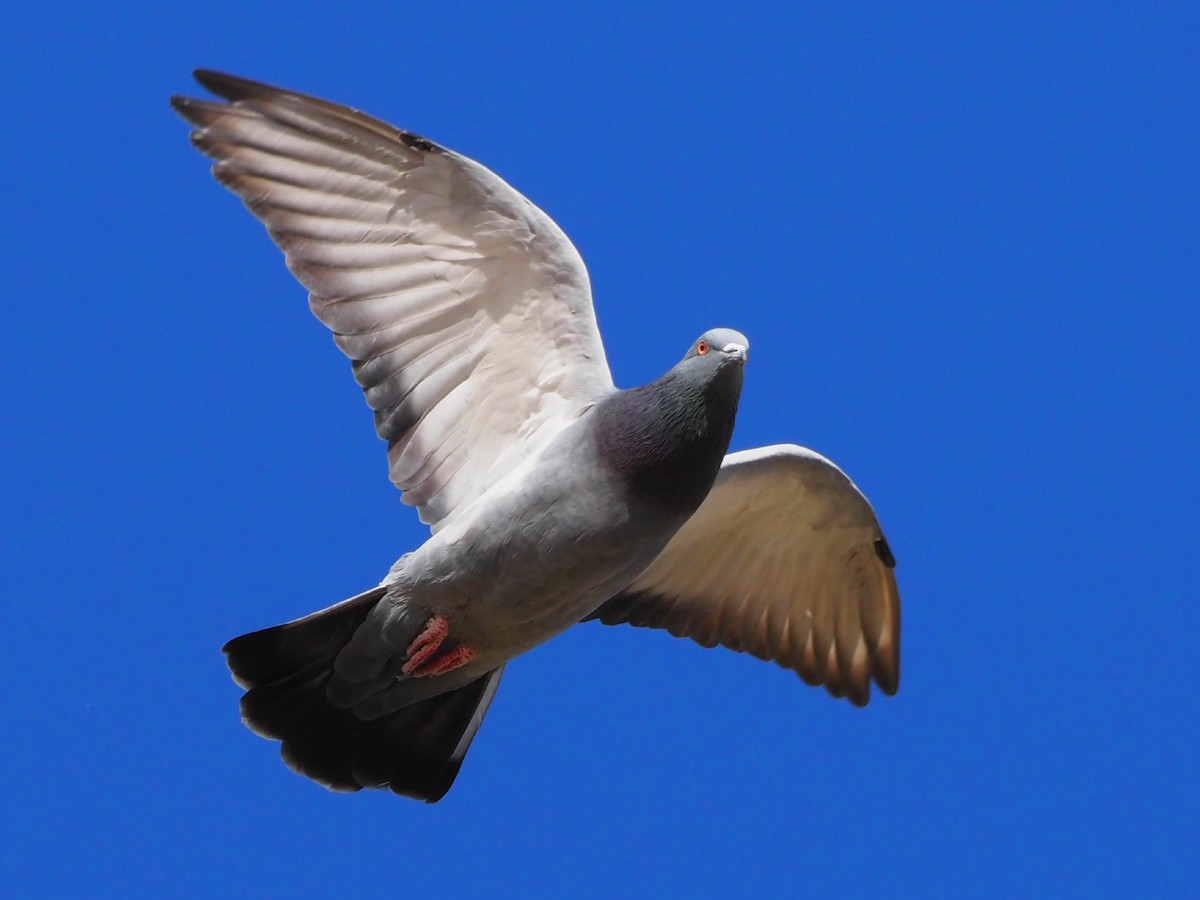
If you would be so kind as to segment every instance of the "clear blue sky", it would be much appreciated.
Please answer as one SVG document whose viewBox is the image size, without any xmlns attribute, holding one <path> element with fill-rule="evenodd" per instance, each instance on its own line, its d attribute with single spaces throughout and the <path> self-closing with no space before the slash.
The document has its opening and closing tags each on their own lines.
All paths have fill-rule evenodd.
<svg viewBox="0 0 1200 900">
<path fill-rule="evenodd" d="M 0 409 L 3 604 L 0 880 L 13 895 L 333 896 L 972 895 L 1180 895 L 1199 878 L 1198 534 L 1200 14 L 1193 3 L 694 4 L 561 5 L 486 3 L 213 3 L 4 4 L 0 11 L 3 272 L 9 326 Z M 728 324 L 753 340 L 735 447 L 794 440 L 836 459 L 872 498 L 895 552 L 904 606 L 902 692 L 857 711 L 770 665 L 643 631 L 584 626 L 513 664 L 454 790 L 433 808 L 380 793 L 332 795 L 286 770 L 272 745 L 243 730 L 219 648 L 228 637 L 305 613 L 373 585 L 424 530 L 388 484 L 384 454 L 356 385 L 260 226 L 214 182 L 167 103 L 197 65 L 227 70 L 350 103 L 484 161 L 556 218 L 588 261 L 610 361 L 620 385 L 640 384 L 670 366 L 705 327 Z"/>
</svg>

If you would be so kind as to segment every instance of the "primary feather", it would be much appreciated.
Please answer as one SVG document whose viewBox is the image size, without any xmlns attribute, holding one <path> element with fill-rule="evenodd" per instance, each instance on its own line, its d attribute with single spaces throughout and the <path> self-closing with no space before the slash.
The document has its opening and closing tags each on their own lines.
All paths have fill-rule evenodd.
<svg viewBox="0 0 1200 900">
<path fill-rule="evenodd" d="M 584 406 L 614 389 L 593 311 L 587 272 L 575 248 L 553 221 L 486 168 L 429 141 L 345 107 L 227 75 L 200 70 L 197 79 L 229 104 L 175 97 L 174 108 L 195 126 L 193 145 L 215 160 L 214 177 L 242 198 L 284 252 L 289 268 L 309 291 L 312 311 L 334 333 L 336 345 L 349 357 L 388 450 L 391 479 L 435 530 L 536 451 Z"/>
</svg>

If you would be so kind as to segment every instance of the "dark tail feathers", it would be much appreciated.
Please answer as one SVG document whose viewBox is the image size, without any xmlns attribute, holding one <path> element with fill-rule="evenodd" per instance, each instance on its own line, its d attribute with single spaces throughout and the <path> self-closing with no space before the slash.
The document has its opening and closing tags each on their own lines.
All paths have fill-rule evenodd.
<svg viewBox="0 0 1200 900">
<path fill-rule="evenodd" d="M 243 721 L 257 734 L 283 742 L 281 755 L 291 769 L 332 789 L 342 791 L 390 787 L 395 793 L 432 803 L 442 798 L 451 786 L 497 688 L 503 666 L 463 687 L 420 700 L 376 720 L 361 720 L 352 709 L 335 707 L 325 692 L 335 657 L 385 593 L 382 586 L 299 620 L 234 638 L 222 648 L 235 681 L 247 691 L 241 702 Z"/>
</svg>

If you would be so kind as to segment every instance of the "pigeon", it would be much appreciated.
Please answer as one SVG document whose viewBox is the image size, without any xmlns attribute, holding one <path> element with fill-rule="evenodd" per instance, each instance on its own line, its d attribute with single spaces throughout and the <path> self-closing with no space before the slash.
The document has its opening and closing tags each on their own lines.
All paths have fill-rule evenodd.
<svg viewBox="0 0 1200 900">
<path fill-rule="evenodd" d="M 587 270 L 575 247 L 548 216 L 486 167 L 414 133 L 319 98 L 201 69 L 194 76 L 219 101 L 173 96 L 171 105 L 192 126 L 191 143 L 214 161 L 213 175 L 259 218 L 310 295 L 310 307 L 348 358 L 388 450 L 389 478 L 432 531 L 426 543 L 401 556 L 378 586 L 301 619 L 234 638 L 223 647 L 229 669 L 242 690 L 241 719 L 256 734 L 282 742 L 281 755 L 291 769 L 337 792 L 379 787 L 432 804 L 442 798 L 455 780 L 509 661 L 584 620 L 647 627 L 773 661 L 861 707 L 869 701 L 871 682 L 889 696 L 899 689 L 899 599 L 893 557 L 869 502 L 842 471 L 821 455 L 788 443 L 728 454 L 749 350 L 745 335 L 714 327 L 696 339 L 678 363 L 656 381 L 625 391 L 614 386 L 595 318 Z"/>
</svg>

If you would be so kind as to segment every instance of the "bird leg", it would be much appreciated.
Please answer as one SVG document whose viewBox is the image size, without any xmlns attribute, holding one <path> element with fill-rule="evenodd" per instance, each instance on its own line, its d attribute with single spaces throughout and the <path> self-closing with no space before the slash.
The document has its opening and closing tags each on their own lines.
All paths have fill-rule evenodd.
<svg viewBox="0 0 1200 900">
<path fill-rule="evenodd" d="M 400 670 L 405 676 L 422 677 L 445 674 L 466 664 L 477 654 L 475 648 L 463 644 L 438 654 L 449 633 L 450 627 L 448 620 L 440 615 L 433 615 L 427 622 L 424 629 L 410 644 L 407 649 L 407 660 Z"/>
</svg>

